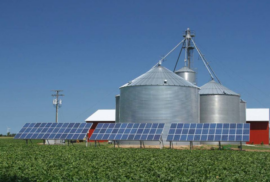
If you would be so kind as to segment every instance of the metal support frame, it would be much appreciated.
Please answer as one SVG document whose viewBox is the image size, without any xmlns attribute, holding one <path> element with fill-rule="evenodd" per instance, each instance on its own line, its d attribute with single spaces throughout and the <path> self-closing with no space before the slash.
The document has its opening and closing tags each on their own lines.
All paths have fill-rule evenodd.
<svg viewBox="0 0 270 182">
<path fill-rule="evenodd" d="M 240 141 L 240 148 L 239 148 L 241 152 L 242 150 L 242 141 Z"/>
<path fill-rule="evenodd" d="M 160 145 L 160 149 L 163 149 L 164 146 L 163 141 L 162 134 L 159 141 Z"/>
<path fill-rule="evenodd" d="M 170 149 L 173 149 L 173 143 L 174 142 L 170 141 Z"/>
<path fill-rule="evenodd" d="M 181 55 L 184 45 L 186 40 L 184 40 L 184 41 L 181 48 L 180 52 L 178 56 L 177 61 L 174 68 L 173 72 L 175 72 L 177 65 Z"/>
<path fill-rule="evenodd" d="M 48 138 L 47 141 L 48 145 L 50 145 Z"/>
<path fill-rule="evenodd" d="M 194 149 L 193 148 L 193 141 L 190 141 L 190 150 Z"/>
<path fill-rule="evenodd" d="M 204 57 L 199 49 L 191 37 L 191 40 L 193 43 L 195 47 L 195 48 L 200 56 L 202 60 L 210 75 L 213 80 L 215 75 L 215 78 L 219 81 L 217 82 L 221 83 L 219 79 L 209 64 Z M 212 74 L 213 72 L 214 76 Z"/>
<path fill-rule="evenodd" d="M 115 140 L 113 141 L 114 143 L 114 149 L 115 147 Z"/>
<path fill-rule="evenodd" d="M 43 139 L 43 145 L 45 145 L 45 139 Z"/>
<path fill-rule="evenodd" d="M 95 147 L 97 147 L 97 141 L 95 139 Z"/>
<path fill-rule="evenodd" d="M 193 40 L 192 38 L 191 40 L 193 43 L 195 47 L 203 62 L 210 75 L 213 80 L 214 78 L 214 77 L 211 72 L 206 61 L 200 51 L 197 46 Z"/>
<path fill-rule="evenodd" d="M 192 34 L 191 36 L 190 32 L 187 32 L 187 34 L 183 40 L 179 43 L 161 59 L 159 60 L 157 64 L 154 65 L 154 67 L 158 65 L 161 65 L 165 58 L 173 52 L 178 46 L 182 44 L 182 47 L 179 54 L 176 64 L 174 68 L 174 72 L 175 71 L 177 64 L 181 54 L 182 50 L 184 46 L 184 44 L 186 44 L 185 49 L 185 66 L 187 66 L 187 62 L 189 58 L 188 57 L 188 49 L 190 42 L 192 42 L 194 46 L 202 60 L 204 64 L 212 79 L 213 81 L 214 77 L 215 77 L 219 83 L 221 83 L 219 79 L 209 64 L 192 38 Z M 190 68 L 190 61 L 189 59 L 188 67 Z M 189 31 L 189 30 L 190 29 L 186 30 Z"/>
<path fill-rule="evenodd" d="M 177 47 L 183 43 L 185 39 L 184 39 L 179 43 L 170 51 L 161 59 L 159 60 L 157 64 L 156 63 L 154 67 L 158 65 L 161 65 L 165 58 L 173 52 Z"/>
<path fill-rule="evenodd" d="M 219 140 L 219 150 L 221 150 L 221 142 Z"/>
<path fill-rule="evenodd" d="M 28 146 L 28 139 L 26 139 L 26 143 Z"/>
</svg>

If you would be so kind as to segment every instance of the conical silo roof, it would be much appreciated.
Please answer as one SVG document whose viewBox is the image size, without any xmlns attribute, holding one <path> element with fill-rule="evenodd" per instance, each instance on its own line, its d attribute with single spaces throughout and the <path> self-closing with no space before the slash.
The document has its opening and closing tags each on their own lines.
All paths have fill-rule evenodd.
<svg viewBox="0 0 270 182">
<path fill-rule="evenodd" d="M 130 86 L 134 86 L 153 85 L 159 85 L 174 86 L 178 86 L 193 87 L 198 88 L 198 87 L 191 83 L 185 80 L 181 77 L 177 75 L 173 72 L 166 68 L 160 65 L 159 65 L 152 68 L 147 72 L 133 80 L 119 88 Z"/>
<path fill-rule="evenodd" d="M 233 95 L 240 96 L 240 95 L 233 91 L 227 88 L 219 83 L 218 83 L 213 80 L 211 80 L 211 81 L 207 83 L 201 87 L 200 88 L 199 94 L 202 95 Z"/>
<path fill-rule="evenodd" d="M 195 71 L 185 66 L 186 67 L 183 67 L 180 69 L 176 71 L 175 72 L 175 73 L 188 72 L 195 72 Z"/>
</svg>

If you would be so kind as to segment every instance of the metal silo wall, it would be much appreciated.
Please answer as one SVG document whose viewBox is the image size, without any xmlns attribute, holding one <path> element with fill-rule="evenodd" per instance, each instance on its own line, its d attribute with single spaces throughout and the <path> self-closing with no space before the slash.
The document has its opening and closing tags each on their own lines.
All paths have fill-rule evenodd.
<svg viewBox="0 0 270 182">
<path fill-rule="evenodd" d="M 192 87 L 170 86 L 132 86 L 121 88 L 120 111 L 121 111 L 120 118 L 120 123 L 166 123 L 163 134 L 163 141 L 166 141 L 170 124 L 175 122 L 190 123 L 199 123 L 200 114 L 199 108 L 200 98 L 198 93 L 199 89 Z"/>
<path fill-rule="evenodd" d="M 186 80 L 194 84 L 196 84 L 196 73 L 194 72 L 177 72 L 176 74 L 180 76 Z"/>
<path fill-rule="evenodd" d="M 240 121 L 240 101 L 239 103 L 240 98 L 239 96 L 227 95 L 201 95 L 200 98 L 200 122 L 203 123 L 239 123 Z M 218 142 L 200 142 L 203 144 L 218 144 Z M 221 142 L 224 144 L 236 144 L 240 142 L 238 142 Z"/>
<path fill-rule="evenodd" d="M 240 96 L 222 95 L 201 95 L 200 98 L 200 122 L 203 123 L 238 123 L 240 122 L 239 117 L 240 117 L 239 112 L 240 108 L 239 103 Z"/>
<path fill-rule="evenodd" d="M 120 108 L 119 110 L 120 104 L 119 106 L 120 102 L 120 95 L 116 95 L 115 97 L 116 101 L 116 108 L 115 113 L 116 111 L 115 116 L 115 122 L 118 123 L 119 123 L 119 122 Z"/>
<path fill-rule="evenodd" d="M 240 123 L 246 123 L 246 102 L 240 101 Z"/>
</svg>

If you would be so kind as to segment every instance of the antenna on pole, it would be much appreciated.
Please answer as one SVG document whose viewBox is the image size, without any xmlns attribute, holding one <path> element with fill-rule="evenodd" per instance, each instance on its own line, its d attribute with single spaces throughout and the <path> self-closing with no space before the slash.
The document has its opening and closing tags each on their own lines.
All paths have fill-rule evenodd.
<svg viewBox="0 0 270 182">
<path fill-rule="evenodd" d="M 61 96 L 64 96 L 64 94 L 60 94 L 58 93 L 64 91 L 62 90 L 51 90 L 57 93 L 56 94 L 52 94 L 53 97 L 55 97 L 57 98 L 53 100 L 53 104 L 56 108 L 56 123 L 58 123 L 58 108 L 60 108 L 62 104 L 62 100 L 58 98 Z"/>
</svg>

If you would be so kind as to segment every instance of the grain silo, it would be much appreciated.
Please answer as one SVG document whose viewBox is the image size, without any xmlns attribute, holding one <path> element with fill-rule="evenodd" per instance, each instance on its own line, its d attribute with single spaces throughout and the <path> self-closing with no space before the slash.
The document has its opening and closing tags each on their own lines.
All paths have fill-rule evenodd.
<svg viewBox="0 0 270 182">
<path fill-rule="evenodd" d="M 196 72 L 189 68 L 185 66 L 186 67 L 183 67 L 180 69 L 176 71 L 175 72 L 175 73 L 183 78 L 188 81 L 195 85 L 196 85 Z"/>
<path fill-rule="evenodd" d="M 201 87 L 200 94 L 200 122 L 203 123 L 239 123 L 240 121 L 240 95 L 232 91 L 219 83 L 218 83 L 213 80 L 212 80 Z M 203 144 L 218 144 L 218 142 L 200 142 Z M 235 144 L 235 142 L 223 142 L 223 144 Z"/>
<path fill-rule="evenodd" d="M 120 114 L 119 110 L 120 104 L 119 106 L 120 95 L 116 95 L 115 97 L 116 101 L 115 99 L 116 103 L 115 116 L 115 122 L 118 123 L 119 123 L 119 118 Z"/>
<path fill-rule="evenodd" d="M 240 123 L 246 123 L 246 102 L 244 100 L 240 99 Z"/>
<path fill-rule="evenodd" d="M 149 71 L 130 82 L 121 87 L 120 88 L 120 122 L 131 122 L 136 123 L 147 122 L 170 123 L 176 122 L 191 123 L 199 123 L 199 88 L 175 74 L 171 71 L 160 65 L 158 65 L 149 70 Z"/>
<path fill-rule="evenodd" d="M 199 123 L 199 88 L 166 68 L 160 65 L 155 66 L 147 72 L 130 82 L 120 87 L 120 122 L 133 123 L 165 123 L 167 124 L 175 122 L 190 123 Z M 164 136 L 163 140 L 166 141 L 166 132 L 167 128 L 165 124 Z"/>
<path fill-rule="evenodd" d="M 206 84 L 201 87 L 200 94 L 200 122 L 203 123 L 239 123 L 240 121 L 240 95 L 234 92 L 213 80 Z"/>
</svg>

